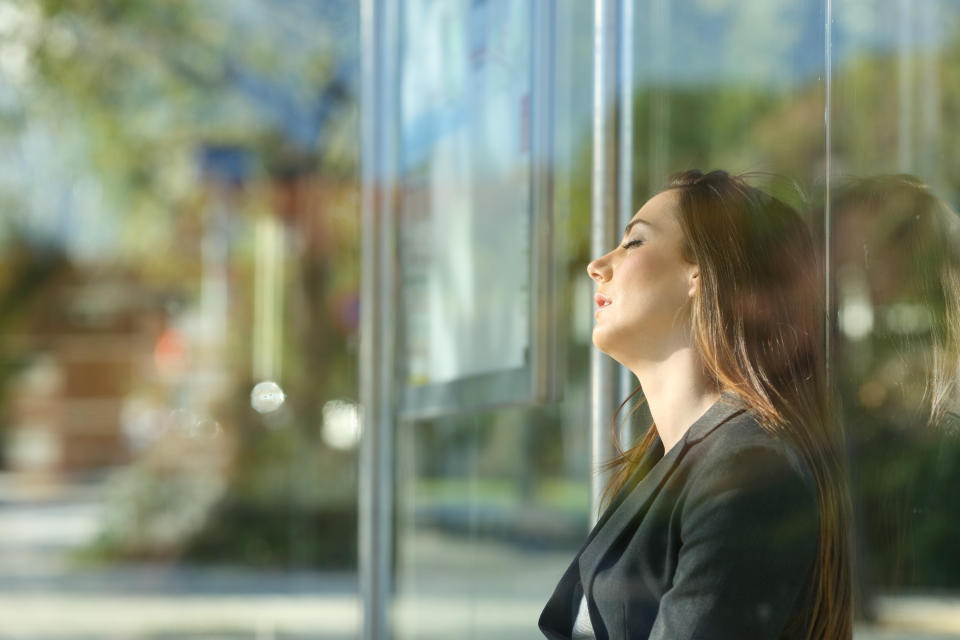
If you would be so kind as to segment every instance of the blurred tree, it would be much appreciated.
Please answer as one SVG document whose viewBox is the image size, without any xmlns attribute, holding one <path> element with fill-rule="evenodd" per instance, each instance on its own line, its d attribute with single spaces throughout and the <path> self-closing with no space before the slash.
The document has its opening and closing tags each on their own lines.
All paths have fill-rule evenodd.
<svg viewBox="0 0 960 640">
<path fill-rule="evenodd" d="M 35 153 L 36 174 L 18 167 L 36 195 L 26 197 L 24 220 L 45 193 L 61 193 L 70 228 L 29 224 L 28 233 L 44 233 L 71 258 L 81 279 L 123 270 L 148 293 L 138 304 L 157 306 L 170 328 L 184 335 L 193 367 L 212 358 L 218 379 L 227 380 L 227 393 L 193 385 L 203 371 L 164 383 L 170 411 L 194 396 L 207 394 L 208 409 L 239 446 L 232 464 L 225 465 L 230 481 L 204 528 L 183 528 L 196 542 L 168 547 L 199 557 L 244 561 L 246 552 L 270 541 L 259 561 L 282 563 L 353 562 L 355 469 L 354 452 L 334 449 L 321 438 L 325 402 L 356 396 L 355 344 L 359 277 L 357 104 L 359 19 L 356 4 L 342 0 L 261 2 L 222 0 L 185 2 L 25 0 L 9 7 L 18 28 L 10 40 L 24 52 L 22 73 L 10 80 L 17 100 L 0 130 L 0 146 L 18 146 L 30 133 L 55 142 Z M 251 364 L 257 219 L 277 219 L 287 241 L 283 302 L 282 385 L 288 397 L 287 407 L 267 422 L 250 408 L 249 394 L 255 380 Z M 192 495 L 188 490 L 132 507 L 156 486 L 158 470 L 148 456 L 135 461 L 114 498 L 115 513 L 138 513 L 144 528 L 121 529 L 125 518 L 113 518 L 101 542 L 103 553 L 150 553 L 133 539 L 150 529 L 146 522 L 176 512 Z M 222 347 L 190 339 L 195 317 L 209 319 L 210 284 L 221 278 L 227 301 Z M 241 149 L 249 160 L 242 179 L 205 175 L 201 159 L 205 149 Z M 41 291 L 40 281 L 7 250 L 0 261 L 16 290 Z M 24 183 L 0 181 L 0 196 L 23 194 Z M 63 157 L 61 174 L 43 174 L 55 156 Z M 289 174 L 284 157 L 309 158 Z M 318 526 L 334 511 L 342 526 Z M 96 197 L 76 199 L 80 183 Z M 232 534 L 217 544 L 208 543 L 226 530 Z M 130 388 L 159 383 L 146 377 Z M 22 291 L 12 301 L 27 299 Z"/>
</svg>

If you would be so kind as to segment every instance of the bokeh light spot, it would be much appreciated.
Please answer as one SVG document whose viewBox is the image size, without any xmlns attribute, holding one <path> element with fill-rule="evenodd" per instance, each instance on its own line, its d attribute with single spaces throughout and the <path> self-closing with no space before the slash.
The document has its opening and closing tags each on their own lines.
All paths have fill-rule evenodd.
<svg viewBox="0 0 960 640">
<path fill-rule="evenodd" d="M 278 384 L 272 381 L 264 381 L 255 385 L 251 393 L 251 406 L 261 414 L 270 413 L 280 408 L 285 401 L 285 397 L 284 393 Z"/>
</svg>

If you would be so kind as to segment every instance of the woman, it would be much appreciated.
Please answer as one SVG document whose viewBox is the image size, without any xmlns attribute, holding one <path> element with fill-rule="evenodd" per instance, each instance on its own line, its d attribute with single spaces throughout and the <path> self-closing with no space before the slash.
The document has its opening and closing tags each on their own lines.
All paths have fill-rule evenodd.
<svg viewBox="0 0 960 640">
<path fill-rule="evenodd" d="M 806 225 L 789 206 L 725 172 L 686 171 L 673 177 L 667 189 L 650 199 L 628 224 L 621 245 L 588 265 L 588 273 L 596 283 L 598 308 L 593 343 L 635 373 L 654 421 L 644 439 L 612 461 L 607 507 L 541 614 L 540 628 L 548 638 L 756 639 L 773 638 L 839 639 L 852 637 L 848 500 L 843 469 L 842 438 L 828 415 L 823 372 L 822 309 L 814 248 Z"/>
</svg>

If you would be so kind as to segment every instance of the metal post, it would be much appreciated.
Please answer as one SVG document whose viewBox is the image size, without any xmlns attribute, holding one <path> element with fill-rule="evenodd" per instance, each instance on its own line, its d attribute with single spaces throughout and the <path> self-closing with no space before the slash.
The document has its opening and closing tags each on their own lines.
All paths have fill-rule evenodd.
<svg viewBox="0 0 960 640">
<path fill-rule="evenodd" d="M 395 409 L 394 364 L 394 240 L 393 218 L 396 168 L 395 123 L 393 112 L 396 73 L 385 66 L 396 59 L 391 44 L 395 35 L 389 27 L 396 24 L 396 2 L 388 0 L 363 0 L 361 7 L 361 35 L 363 42 L 361 119 L 362 137 L 362 247 L 359 375 L 362 433 L 359 464 L 359 522 L 358 559 L 360 595 L 362 599 L 362 639 L 367 640 L 387 640 L 391 635 L 390 615 L 392 586 L 393 496 L 393 442 Z"/>
<path fill-rule="evenodd" d="M 534 330 L 531 336 L 534 396 L 538 402 L 552 402 L 558 399 L 562 385 L 563 368 L 556 365 L 562 361 L 563 346 L 557 328 L 560 311 L 557 292 L 561 275 L 557 253 L 556 237 L 558 232 L 554 217 L 553 175 L 552 160 L 553 156 L 554 94 L 554 3 L 548 0 L 538 0 L 532 4 L 533 40 L 531 62 L 533 70 L 531 140 L 531 191 L 534 216 L 531 232 L 531 246 L 533 253 L 531 276 L 531 294 L 535 296 L 537 313 L 534 319 Z"/>
<path fill-rule="evenodd" d="M 618 28 L 619 3 L 615 0 L 595 0 L 594 47 L 594 88 L 593 155 L 591 216 L 591 255 L 598 256 L 609 251 L 617 239 L 617 170 L 618 140 L 617 136 Z M 617 363 L 595 348 L 591 353 L 591 464 L 594 472 L 591 478 L 591 519 L 595 522 L 599 515 L 602 492 L 607 480 L 607 474 L 600 473 L 600 465 L 609 458 L 612 448 L 610 425 L 615 408 L 618 385 Z"/>
</svg>

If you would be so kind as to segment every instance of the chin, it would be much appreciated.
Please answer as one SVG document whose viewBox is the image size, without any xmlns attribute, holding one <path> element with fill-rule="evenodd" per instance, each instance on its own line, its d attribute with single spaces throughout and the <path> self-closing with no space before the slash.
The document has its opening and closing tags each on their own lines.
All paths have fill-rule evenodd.
<svg viewBox="0 0 960 640">
<path fill-rule="evenodd" d="M 616 359 L 616 350 L 615 345 L 610 343 L 614 342 L 609 335 L 605 335 L 605 332 L 599 331 L 595 328 L 592 334 L 592 342 L 595 347 L 602 352 Z"/>
<path fill-rule="evenodd" d="M 630 368 L 627 362 L 635 362 L 638 357 L 642 357 L 645 347 L 649 346 L 649 342 L 638 336 L 638 332 L 629 330 L 616 333 L 602 330 L 598 331 L 596 327 L 592 334 L 592 344 L 600 351 L 604 353 L 625 367 Z M 637 344 L 640 339 L 642 343 Z"/>
</svg>

